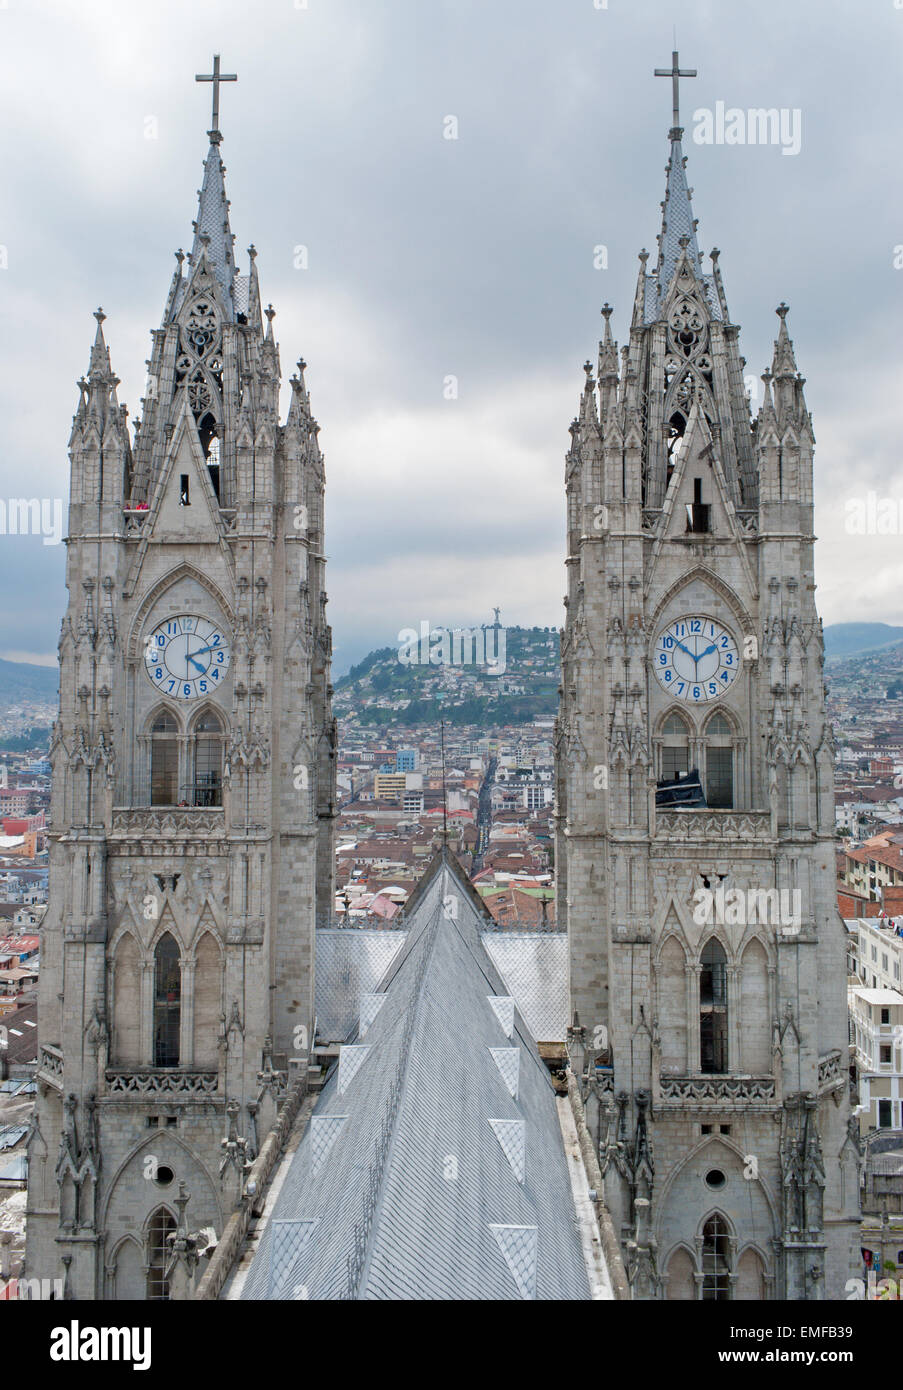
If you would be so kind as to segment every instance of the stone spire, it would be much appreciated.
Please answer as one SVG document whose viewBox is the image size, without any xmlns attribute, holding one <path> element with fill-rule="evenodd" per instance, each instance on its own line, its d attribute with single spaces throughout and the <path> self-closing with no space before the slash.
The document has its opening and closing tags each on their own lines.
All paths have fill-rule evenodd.
<svg viewBox="0 0 903 1390">
<path fill-rule="evenodd" d="M 202 252 L 206 252 L 207 260 L 223 289 L 229 309 L 233 311 L 233 283 L 236 274 L 233 249 L 234 239 L 229 224 L 229 204 L 226 197 L 224 179 L 225 170 L 220 157 L 219 147 L 222 141 L 219 117 L 220 83 L 237 81 L 237 74 L 223 74 L 220 69 L 220 55 L 214 56 L 212 74 L 196 74 L 196 82 L 212 83 L 212 106 L 211 127 L 208 132 L 210 147 L 205 163 L 203 183 L 199 195 L 198 217 L 194 225 L 195 236 L 190 261 L 191 267 L 196 267 Z"/>
<path fill-rule="evenodd" d="M 128 436 L 126 407 L 118 402 L 117 391 L 119 379 L 113 371 L 103 331 L 104 313 L 99 307 L 94 314 L 97 323 L 87 376 L 78 381 L 80 396 L 69 441 L 71 468 L 70 500 L 73 504 L 105 502 L 122 506 L 124 485 L 131 465 L 131 453 Z"/>
<path fill-rule="evenodd" d="M 600 311 L 605 321 L 603 340 L 599 344 L 598 372 L 600 399 L 600 411 L 603 416 L 617 404 L 618 380 L 619 376 L 618 363 L 618 346 L 611 333 L 610 322 L 612 308 L 607 302 Z"/>
<path fill-rule="evenodd" d="M 206 255 L 207 262 L 222 287 L 227 306 L 233 311 L 233 284 L 236 272 L 234 258 L 234 239 L 229 222 L 229 202 L 226 196 L 224 177 L 225 169 L 221 159 L 219 146 L 223 138 L 218 130 L 209 131 L 210 146 L 204 166 L 204 175 L 199 197 L 198 215 L 194 225 L 194 241 L 189 261 L 192 268 L 196 267 L 202 254 Z"/>
<path fill-rule="evenodd" d="M 687 238 L 686 250 L 697 276 L 701 274 L 690 190 L 687 185 L 685 170 L 686 159 L 682 150 L 683 129 L 680 123 L 679 96 L 679 78 L 684 77 L 695 77 L 698 70 L 680 69 L 679 55 L 676 49 L 672 54 L 672 67 L 668 69 L 655 69 L 655 76 L 671 77 L 673 98 L 672 125 L 669 133 L 671 152 L 666 171 L 667 178 L 665 199 L 662 205 L 663 216 L 662 231 L 659 238 L 658 282 L 660 298 L 664 297 L 684 249 L 682 238 Z"/>
<path fill-rule="evenodd" d="M 666 193 L 662 208 L 663 213 L 662 230 L 659 239 L 659 255 L 657 273 L 660 297 L 664 298 L 684 249 L 683 241 L 686 237 L 686 251 L 697 277 L 701 279 L 701 267 L 690 190 L 687 183 L 685 168 L 686 160 L 681 143 L 682 131 L 679 127 L 671 130 L 671 152 L 666 171 Z"/>
</svg>

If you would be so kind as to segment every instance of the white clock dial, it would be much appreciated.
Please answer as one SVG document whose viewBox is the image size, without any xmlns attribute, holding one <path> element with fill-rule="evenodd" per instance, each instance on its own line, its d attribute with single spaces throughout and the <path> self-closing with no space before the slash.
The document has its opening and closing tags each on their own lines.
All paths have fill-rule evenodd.
<svg viewBox="0 0 903 1390">
<path fill-rule="evenodd" d="M 653 654 L 653 663 L 657 680 L 664 690 L 674 697 L 695 704 L 701 704 L 716 699 L 733 684 L 740 670 L 740 661 L 737 645 L 729 630 L 716 620 L 703 616 L 690 616 L 673 621 L 656 639 Z"/>
<path fill-rule="evenodd" d="M 179 615 L 160 622 L 146 638 L 145 665 L 146 674 L 156 688 L 173 699 L 189 701 L 212 695 L 224 681 L 230 660 L 230 647 L 226 631 L 205 618 L 192 615 Z"/>
</svg>

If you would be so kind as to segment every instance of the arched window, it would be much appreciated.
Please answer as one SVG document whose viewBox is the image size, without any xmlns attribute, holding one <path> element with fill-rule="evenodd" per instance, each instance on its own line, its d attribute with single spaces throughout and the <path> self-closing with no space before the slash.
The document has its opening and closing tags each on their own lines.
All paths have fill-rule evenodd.
<svg viewBox="0 0 903 1390">
<path fill-rule="evenodd" d="M 686 775 L 689 770 L 689 728 L 685 720 L 675 712 L 668 715 L 662 727 L 661 772 L 661 781 L 671 781 Z"/>
<path fill-rule="evenodd" d="M 720 1074 L 727 1072 L 728 1066 L 727 996 L 726 955 L 720 942 L 715 938 L 710 938 L 703 949 L 701 957 L 700 990 L 700 1063 L 702 1073 Z"/>
<path fill-rule="evenodd" d="M 722 713 L 715 713 L 705 727 L 706 797 L 708 805 L 713 808 L 732 809 L 734 804 L 733 732 L 730 724 Z"/>
<path fill-rule="evenodd" d="M 164 1301 L 169 1299 L 169 1286 L 165 1274 L 168 1259 L 171 1252 L 166 1238 L 176 1230 L 175 1222 L 169 1211 L 164 1207 L 160 1207 L 151 1216 L 148 1227 L 147 1272 L 146 1295 L 148 1301 Z"/>
<path fill-rule="evenodd" d="M 223 745 L 223 726 L 221 720 L 211 709 L 202 713 L 194 726 L 192 745 L 193 775 L 192 804 L 196 806 L 222 806 Z"/>
<path fill-rule="evenodd" d="M 173 716 L 167 710 L 160 710 L 151 727 L 151 805 L 176 805 L 178 801 L 178 782 L 179 760 L 178 726 Z"/>
<path fill-rule="evenodd" d="M 179 948 L 171 934 L 165 933 L 157 943 L 154 959 L 154 1065 L 158 1067 L 173 1067 L 179 1065 L 179 1043 L 181 1012 L 181 973 Z"/>
<path fill-rule="evenodd" d="M 721 1216 L 714 1214 L 705 1224 L 703 1228 L 702 1261 L 703 1278 L 701 1295 L 703 1301 L 728 1301 L 730 1297 L 730 1248 L 728 1227 Z"/>
<path fill-rule="evenodd" d="M 217 424 L 212 414 L 208 412 L 202 416 L 198 423 L 198 429 L 201 445 L 207 462 L 208 472 L 217 500 L 220 498 L 221 469 L 220 471 L 221 451 L 220 442 L 217 432 Z"/>
<path fill-rule="evenodd" d="M 674 411 L 666 427 L 667 474 L 666 476 L 667 484 L 670 484 L 671 479 L 683 441 L 686 429 L 687 421 L 681 411 Z"/>
</svg>

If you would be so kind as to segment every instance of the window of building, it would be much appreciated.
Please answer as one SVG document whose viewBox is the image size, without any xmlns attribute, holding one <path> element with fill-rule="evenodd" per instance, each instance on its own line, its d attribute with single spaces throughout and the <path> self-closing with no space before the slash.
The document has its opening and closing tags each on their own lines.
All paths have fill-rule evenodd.
<svg viewBox="0 0 903 1390">
<path fill-rule="evenodd" d="M 684 719 L 677 713 L 672 713 L 666 719 L 662 727 L 663 743 L 661 753 L 661 780 L 668 781 L 676 780 L 680 776 L 685 776 L 689 770 L 689 727 Z"/>
<path fill-rule="evenodd" d="M 687 532 L 694 533 L 707 533 L 710 529 L 710 505 L 702 501 L 702 478 L 698 477 L 693 479 L 694 491 L 692 504 L 687 504 Z"/>
<path fill-rule="evenodd" d="M 176 805 L 178 801 L 178 771 L 179 757 L 178 726 L 173 716 L 163 709 L 156 717 L 151 727 L 151 805 Z"/>
<path fill-rule="evenodd" d="M 705 727 L 706 749 L 706 798 L 709 806 L 724 809 L 732 809 L 734 804 L 733 739 L 731 726 L 722 714 L 716 712 Z"/>
<path fill-rule="evenodd" d="M 223 753 L 224 749 L 222 722 L 213 711 L 205 711 L 199 718 L 193 729 L 193 787 L 192 804 L 196 806 L 222 806 Z"/>
<path fill-rule="evenodd" d="M 878 1128 L 890 1128 L 892 1125 L 892 1102 L 888 1099 L 881 1099 L 878 1103 Z"/>
<path fill-rule="evenodd" d="M 891 1046 L 882 1044 L 880 1047 L 880 1063 L 888 1065 L 892 1063 L 892 1051 Z"/>
<path fill-rule="evenodd" d="M 171 934 L 165 933 L 157 944 L 154 959 L 154 1065 L 160 1067 L 173 1067 L 179 1065 L 179 1045 L 181 1002 L 181 973 L 179 948 Z"/>
<path fill-rule="evenodd" d="M 700 989 L 700 1065 L 703 1073 L 722 1074 L 728 1070 L 728 1039 L 726 956 L 720 942 L 715 938 L 711 938 L 704 947 L 701 958 Z"/>
<path fill-rule="evenodd" d="M 882 1007 L 880 1011 L 880 1020 L 881 1024 L 890 1024 L 890 1012 L 889 1008 Z"/>
<path fill-rule="evenodd" d="M 169 1287 L 165 1275 L 167 1263 L 171 1253 L 166 1238 L 176 1230 L 174 1218 L 166 1209 L 161 1207 L 151 1217 L 148 1228 L 147 1281 L 146 1296 L 149 1301 L 163 1301 L 169 1299 Z"/>
<path fill-rule="evenodd" d="M 208 472 L 213 489 L 218 501 L 220 500 L 221 473 L 220 465 L 221 459 L 221 449 L 220 442 L 217 432 L 217 425 L 212 415 L 208 412 L 198 421 L 198 431 L 203 451 L 207 462 Z"/>
<path fill-rule="evenodd" d="M 730 1251 L 727 1225 L 717 1213 L 707 1221 L 703 1229 L 702 1264 L 703 1277 L 702 1286 L 702 1301 L 727 1301 L 730 1297 Z"/>
</svg>

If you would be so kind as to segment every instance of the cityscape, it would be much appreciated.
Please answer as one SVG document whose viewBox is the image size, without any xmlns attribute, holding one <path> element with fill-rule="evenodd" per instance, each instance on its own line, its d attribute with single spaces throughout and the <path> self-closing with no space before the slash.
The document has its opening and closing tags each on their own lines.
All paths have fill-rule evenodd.
<svg viewBox="0 0 903 1390">
<path fill-rule="evenodd" d="M 618 1303 L 632 1333 L 663 1319 L 645 1371 L 667 1370 L 689 1331 L 705 1370 L 737 1362 L 892 1366 L 867 1304 L 903 1299 L 903 624 L 895 286 L 903 245 L 876 172 L 889 165 L 900 16 L 761 0 L 754 33 L 708 4 L 650 0 L 643 13 L 602 0 L 567 7 L 300 0 L 250 13 L 235 0 L 114 15 L 96 0 L 77 8 L 24 1 L 8 14 L 7 212 L 0 214 L 0 293 L 9 319 L 0 569 L 8 599 L 0 626 L 0 1305 L 21 1316 L 35 1364 L 107 1361 L 159 1369 L 181 1315 L 209 1371 L 258 1368 L 262 1303 Z M 844 80 L 863 109 L 856 131 L 823 95 Z M 193 1318 L 201 1302 L 233 1312 L 225 1338 Z"/>
</svg>

